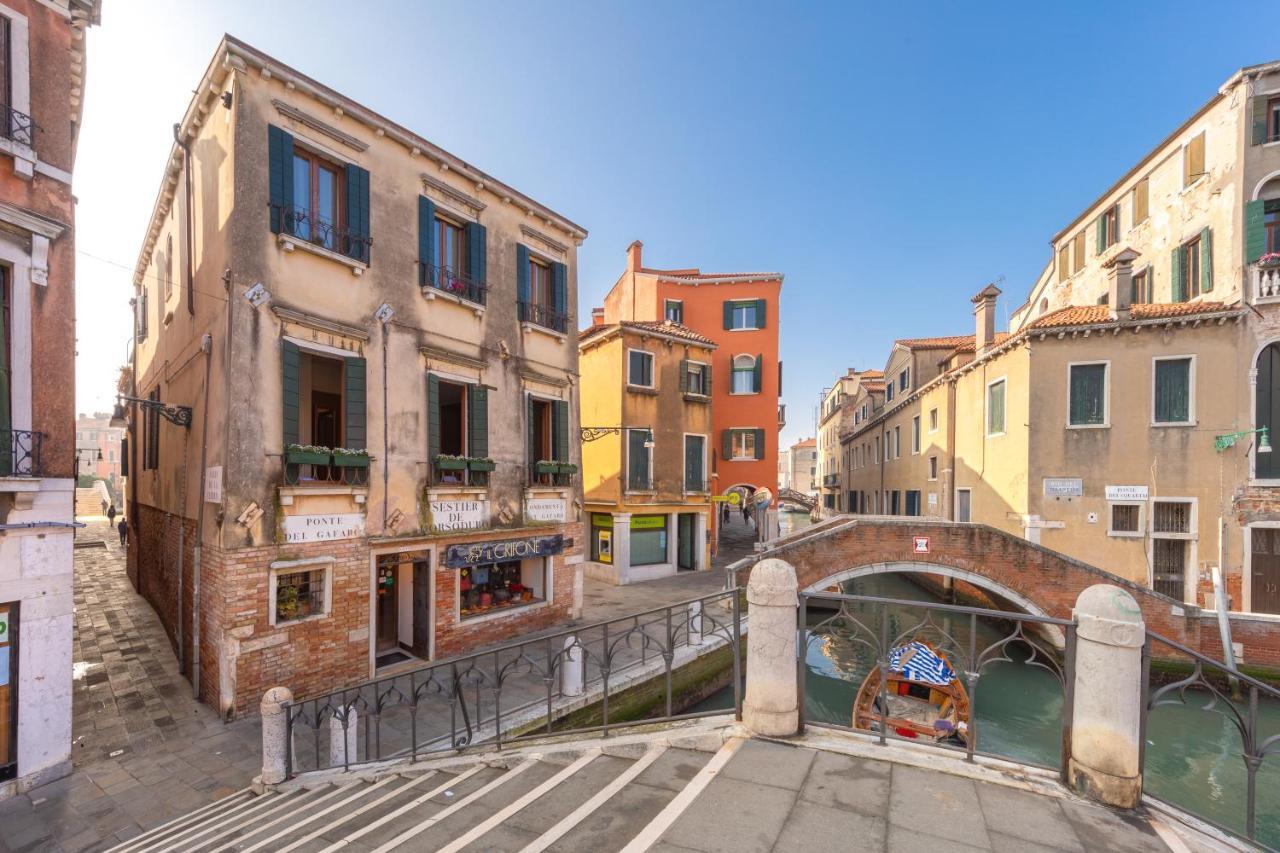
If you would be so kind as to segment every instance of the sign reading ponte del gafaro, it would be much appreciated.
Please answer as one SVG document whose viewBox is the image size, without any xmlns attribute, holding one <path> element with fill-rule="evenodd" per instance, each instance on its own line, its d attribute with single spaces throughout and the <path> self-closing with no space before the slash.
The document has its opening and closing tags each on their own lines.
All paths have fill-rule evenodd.
<svg viewBox="0 0 1280 853">
<path fill-rule="evenodd" d="M 456 568 L 515 560 L 551 556 L 561 553 L 565 544 L 563 534 L 547 535 L 508 540 L 450 545 L 446 554 L 445 565 L 450 568 Z"/>
</svg>

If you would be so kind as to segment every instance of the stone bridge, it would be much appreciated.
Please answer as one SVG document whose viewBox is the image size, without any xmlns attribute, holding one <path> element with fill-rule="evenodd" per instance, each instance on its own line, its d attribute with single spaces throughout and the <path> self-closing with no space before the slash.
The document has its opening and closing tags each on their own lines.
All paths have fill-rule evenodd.
<svg viewBox="0 0 1280 853">
<path fill-rule="evenodd" d="M 765 551 L 727 567 L 740 586 L 745 586 L 754 561 L 768 556 L 782 559 L 794 566 L 801 590 L 818 591 L 842 581 L 879 573 L 925 573 L 964 581 L 1025 612 L 1070 619 L 1075 601 L 1082 590 L 1097 583 L 1113 584 L 1130 592 L 1141 607 L 1148 629 L 1220 661 L 1224 657 L 1215 613 L 1181 602 L 1114 574 L 986 525 L 903 517 L 841 515 L 770 543 Z M 1232 640 L 1245 646 L 1240 663 L 1280 668 L 1280 619 L 1269 615 L 1231 614 Z"/>
<path fill-rule="evenodd" d="M 783 488 L 779 489 L 778 496 L 779 503 L 789 503 L 801 506 L 808 510 L 812 511 L 817 504 L 817 498 L 795 490 Z"/>
</svg>

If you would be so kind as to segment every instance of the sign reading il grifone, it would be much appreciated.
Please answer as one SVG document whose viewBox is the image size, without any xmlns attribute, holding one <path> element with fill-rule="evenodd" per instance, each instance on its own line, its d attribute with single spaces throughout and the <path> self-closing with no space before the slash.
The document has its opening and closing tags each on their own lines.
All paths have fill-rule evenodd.
<svg viewBox="0 0 1280 853">
<path fill-rule="evenodd" d="M 1105 485 L 1105 496 L 1107 501 L 1143 501 L 1148 500 L 1150 488 L 1146 485 Z"/>
<path fill-rule="evenodd" d="M 365 530 L 365 516 L 359 513 L 348 514 L 306 515 L 285 516 L 283 526 L 286 543 L 298 543 L 346 539 L 362 536 Z"/>
<path fill-rule="evenodd" d="M 445 566 L 455 568 L 550 556 L 560 553 L 564 546 L 564 538 L 562 534 L 490 542 L 482 542 L 450 545 L 446 553 Z"/>
<path fill-rule="evenodd" d="M 478 529 L 486 526 L 486 501 L 470 500 L 445 500 L 429 502 L 432 529 L 436 531 L 448 531 L 472 529 Z"/>
</svg>

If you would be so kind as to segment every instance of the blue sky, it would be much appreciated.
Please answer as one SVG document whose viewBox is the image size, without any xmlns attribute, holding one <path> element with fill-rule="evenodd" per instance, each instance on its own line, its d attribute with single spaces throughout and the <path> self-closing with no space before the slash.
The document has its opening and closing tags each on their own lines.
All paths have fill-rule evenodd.
<svg viewBox="0 0 1280 853">
<path fill-rule="evenodd" d="M 845 367 L 881 367 L 893 338 L 971 332 L 970 296 L 986 282 L 1005 276 L 999 316 L 1020 303 L 1050 254 L 1048 238 L 1198 107 L 1237 67 L 1280 58 L 1276 3 L 1100 3 L 749 4 L 745 3 L 415 3 L 107 2 L 101 27 L 90 33 L 86 113 L 77 168 L 79 345 L 78 398 L 81 411 L 108 407 L 129 334 L 130 271 L 148 220 L 171 134 L 221 34 L 228 31 L 423 135 L 585 226 L 591 234 L 579 252 L 579 306 L 582 319 L 618 276 L 630 240 L 644 240 L 646 265 L 724 270 L 777 270 L 785 273 L 781 329 L 789 421 L 784 442 L 810 435 L 818 393 Z"/>
</svg>

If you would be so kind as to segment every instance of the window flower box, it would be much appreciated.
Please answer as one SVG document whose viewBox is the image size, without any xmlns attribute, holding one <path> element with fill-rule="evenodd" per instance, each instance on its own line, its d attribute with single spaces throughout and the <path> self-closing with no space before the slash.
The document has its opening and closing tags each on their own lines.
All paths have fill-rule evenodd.
<svg viewBox="0 0 1280 853">
<path fill-rule="evenodd" d="M 333 463 L 336 467 L 359 468 L 368 468 L 370 461 L 370 456 L 368 450 L 350 450 L 342 448 L 336 448 L 333 452 Z"/>
<path fill-rule="evenodd" d="M 544 460 L 540 460 L 534 463 L 534 470 L 537 475 L 549 475 L 559 473 L 560 468 L 560 464 L 554 461 Z"/>
<path fill-rule="evenodd" d="M 558 463 L 556 473 L 567 475 L 572 475 L 578 473 L 578 466 L 570 463 Z"/>
<path fill-rule="evenodd" d="M 285 452 L 285 459 L 288 464 L 301 464 L 328 465 L 334 452 L 329 448 L 313 446 L 289 445 Z"/>
<path fill-rule="evenodd" d="M 496 461 L 486 458 L 472 458 L 468 460 L 467 467 L 470 471 L 477 472 L 493 472 L 496 468 Z"/>
<path fill-rule="evenodd" d="M 1280 267 L 1280 252 L 1270 252 L 1259 257 L 1256 263 L 1259 268 L 1273 268 Z"/>
<path fill-rule="evenodd" d="M 436 468 L 440 470 L 465 471 L 468 466 L 468 460 L 466 457 L 445 455 L 437 455 L 434 461 Z"/>
</svg>

